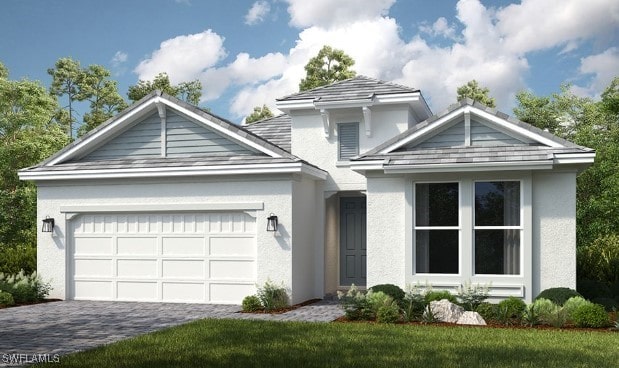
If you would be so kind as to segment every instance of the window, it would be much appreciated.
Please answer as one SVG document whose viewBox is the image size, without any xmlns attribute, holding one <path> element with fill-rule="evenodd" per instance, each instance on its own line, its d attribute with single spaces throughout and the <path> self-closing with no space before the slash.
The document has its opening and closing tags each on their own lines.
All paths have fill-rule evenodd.
<svg viewBox="0 0 619 368">
<path fill-rule="evenodd" d="M 338 160 L 344 161 L 356 156 L 359 154 L 359 123 L 339 123 L 338 126 L 338 141 L 339 145 Z"/>
<path fill-rule="evenodd" d="M 520 181 L 490 181 L 488 182 L 475 182 L 474 248 L 475 258 L 474 262 L 476 274 L 497 274 L 516 275 L 520 274 L 521 223 L 520 212 L 521 207 L 520 190 Z"/>
<path fill-rule="evenodd" d="M 415 268 L 417 273 L 459 274 L 459 240 L 460 236 L 459 217 L 459 183 L 416 183 L 415 188 Z"/>
</svg>

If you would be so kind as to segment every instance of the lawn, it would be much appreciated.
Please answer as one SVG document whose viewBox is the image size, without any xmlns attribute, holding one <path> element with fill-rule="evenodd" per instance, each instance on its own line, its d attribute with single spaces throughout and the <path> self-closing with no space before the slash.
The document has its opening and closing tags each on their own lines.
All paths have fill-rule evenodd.
<svg viewBox="0 0 619 368">
<path fill-rule="evenodd" d="M 449 327 L 434 325 L 383 325 L 364 323 L 299 323 L 231 320 L 203 320 L 127 340 L 81 353 L 61 357 L 60 367 L 316 367 L 542 367 L 616 367 L 619 360 L 619 333 L 610 332 L 460 327 Z"/>
</svg>

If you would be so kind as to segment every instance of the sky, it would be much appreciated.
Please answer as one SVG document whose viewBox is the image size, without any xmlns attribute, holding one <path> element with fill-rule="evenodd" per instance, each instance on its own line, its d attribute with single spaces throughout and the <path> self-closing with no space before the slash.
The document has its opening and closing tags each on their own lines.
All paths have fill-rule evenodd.
<svg viewBox="0 0 619 368">
<path fill-rule="evenodd" d="M 438 113 L 456 100 L 456 88 L 472 79 L 489 88 L 499 110 L 512 114 L 516 92 L 526 89 L 537 95 L 548 95 L 559 90 L 561 83 L 570 83 L 575 94 L 596 98 L 619 72 L 619 0 L 435 0 L 123 0 L 3 0 L 0 9 L 0 61 L 8 67 L 11 79 L 29 78 L 49 86 L 51 79 L 47 72 L 60 57 L 72 57 L 83 65 L 100 64 L 109 69 L 118 82 L 120 94 L 126 97 L 127 88 L 141 79 L 151 79 L 160 72 L 167 72 L 173 83 L 199 79 L 204 87 L 200 106 L 238 123 L 257 106 L 275 107 L 275 99 L 298 91 L 299 80 L 305 76 L 304 66 L 325 44 L 343 50 L 357 61 L 353 68 L 358 74 L 419 88 L 434 112 Z"/>
</svg>

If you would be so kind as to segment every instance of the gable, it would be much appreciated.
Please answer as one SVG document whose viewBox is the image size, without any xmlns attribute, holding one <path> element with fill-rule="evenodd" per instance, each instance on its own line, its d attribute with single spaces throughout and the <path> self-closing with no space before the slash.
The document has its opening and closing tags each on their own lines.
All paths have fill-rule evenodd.
<svg viewBox="0 0 619 368">
<path fill-rule="evenodd" d="M 170 108 L 166 108 L 164 122 L 160 117 L 158 112 L 156 111 L 139 120 L 128 128 L 118 133 L 112 138 L 101 144 L 81 159 L 86 161 L 93 160 L 138 158 L 161 157 L 184 157 L 194 155 L 263 155 L 256 150 L 241 145 L 231 139 L 216 132 L 203 124 L 197 123 L 177 113 Z"/>
</svg>

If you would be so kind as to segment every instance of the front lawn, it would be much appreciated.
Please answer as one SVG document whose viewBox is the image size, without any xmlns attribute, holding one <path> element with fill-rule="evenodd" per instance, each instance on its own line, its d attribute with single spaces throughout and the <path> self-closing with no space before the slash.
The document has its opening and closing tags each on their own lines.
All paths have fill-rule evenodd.
<svg viewBox="0 0 619 368">
<path fill-rule="evenodd" d="M 619 360 L 619 333 L 610 332 L 488 328 L 427 325 L 381 325 L 366 323 L 300 323 L 232 320 L 203 320 L 157 332 L 77 354 L 61 357 L 60 366 L 67 367 L 324 367 L 564 367 L 616 367 Z"/>
</svg>

